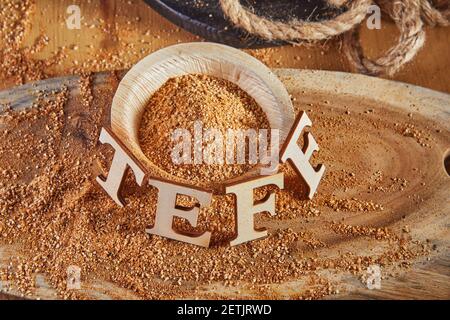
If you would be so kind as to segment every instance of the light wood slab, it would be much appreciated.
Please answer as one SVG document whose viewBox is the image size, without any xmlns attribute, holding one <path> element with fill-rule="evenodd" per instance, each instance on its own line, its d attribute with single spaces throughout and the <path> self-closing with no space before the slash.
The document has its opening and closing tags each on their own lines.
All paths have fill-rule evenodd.
<svg viewBox="0 0 450 320">
<path fill-rule="evenodd" d="M 408 223 L 417 229 L 417 237 L 430 239 L 441 248 L 431 257 L 430 261 L 423 259 L 413 263 L 411 270 L 385 280 L 381 290 L 367 290 L 356 277 L 347 275 L 340 280 L 346 285 L 341 294 L 329 298 L 374 299 L 416 299 L 427 298 L 450 299 L 450 204 L 449 200 L 450 178 L 444 170 L 444 159 L 450 155 L 450 135 L 446 143 L 442 144 L 439 155 L 430 155 L 428 164 L 435 174 L 437 188 L 428 194 L 427 206 L 412 208 L 408 218 Z M 435 123 L 437 127 L 445 132 L 450 132 L 450 95 L 406 84 L 358 75 L 343 73 L 320 71 L 302 71 L 290 69 L 279 69 L 274 71 L 285 84 L 290 94 L 301 99 L 318 95 L 327 96 L 329 100 L 352 97 L 368 99 L 373 103 L 383 105 L 395 112 L 416 114 Z M 33 93 L 37 90 L 48 91 L 59 90 L 62 84 L 67 85 L 74 96 L 78 94 L 78 77 L 64 77 L 40 82 L 0 92 L 0 104 L 8 104 L 16 110 L 31 106 L 37 97 Z M 97 281 L 84 287 L 86 294 L 95 299 L 122 298 L 128 299 L 137 298 L 133 293 L 108 282 Z M 42 298 L 55 298 L 55 291 L 48 286 L 44 276 L 38 275 L 36 295 Z M 0 245 L 0 264 L 5 265 L 10 257 L 16 253 L 14 245 Z M 374 218 L 373 224 L 393 226 L 398 225 L 398 220 L 394 216 L 391 220 Z M 103 86 L 108 75 L 98 73 L 95 77 L 95 86 Z M 297 284 L 294 283 L 281 284 L 281 294 Z M 346 243 L 335 243 L 342 246 Z M 18 292 L 10 292 L 14 295 Z"/>
</svg>

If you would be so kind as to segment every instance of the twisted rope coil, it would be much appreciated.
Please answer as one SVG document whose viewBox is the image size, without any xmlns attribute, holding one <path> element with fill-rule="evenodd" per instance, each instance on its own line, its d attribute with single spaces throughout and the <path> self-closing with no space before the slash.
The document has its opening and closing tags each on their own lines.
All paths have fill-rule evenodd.
<svg viewBox="0 0 450 320">
<path fill-rule="evenodd" d="M 257 15 L 247 8 L 243 7 L 239 0 L 220 0 L 222 10 L 232 23 L 250 33 L 268 40 L 282 40 L 290 42 L 323 40 L 344 34 L 344 44 L 343 48 L 346 56 L 354 69 L 361 73 L 372 75 L 393 75 L 405 64 L 413 59 L 425 43 L 425 33 L 423 29 L 424 22 L 432 26 L 450 26 L 450 7 L 440 11 L 432 5 L 429 0 L 356 0 L 352 1 L 338 0 L 329 0 L 331 6 L 337 6 L 345 5 L 347 9 L 344 13 L 330 20 L 315 22 L 294 20 L 287 23 L 268 19 Z M 376 3 L 396 24 L 400 32 L 398 43 L 387 51 L 383 56 L 373 61 L 365 57 L 359 41 L 359 34 L 356 27 L 367 17 L 369 7 Z"/>
<path fill-rule="evenodd" d="M 434 26 L 440 26 L 444 27 L 446 26 L 450 26 L 450 7 L 446 9 L 441 11 L 435 8 L 431 5 L 429 1 L 425 0 L 421 2 L 421 16 L 424 22 L 429 25 Z"/>
</svg>

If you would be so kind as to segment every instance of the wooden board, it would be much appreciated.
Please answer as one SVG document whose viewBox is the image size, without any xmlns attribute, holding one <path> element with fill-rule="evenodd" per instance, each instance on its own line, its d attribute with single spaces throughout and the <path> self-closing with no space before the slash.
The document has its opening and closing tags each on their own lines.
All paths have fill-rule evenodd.
<svg viewBox="0 0 450 320">
<path fill-rule="evenodd" d="M 433 149 L 422 148 L 412 139 L 385 135 L 369 126 L 359 131 L 366 141 L 364 152 L 355 152 L 354 165 L 364 164 L 383 168 L 399 175 L 408 173 L 416 166 L 423 171 L 410 179 L 411 190 L 400 194 L 394 192 L 383 195 L 382 203 L 393 208 L 388 214 L 375 213 L 351 215 L 346 222 L 357 224 L 368 224 L 379 227 L 400 228 L 407 223 L 411 228 L 411 235 L 416 239 L 429 241 L 437 248 L 429 256 L 417 259 L 412 264 L 410 270 L 402 270 L 384 279 L 381 290 L 368 290 L 356 276 L 346 273 L 332 275 L 341 286 L 339 295 L 334 295 L 329 298 L 374 299 L 450 299 L 450 209 L 448 199 L 448 191 L 450 187 L 450 178 L 444 167 L 445 160 L 450 154 L 450 95 L 402 83 L 344 73 L 320 71 L 302 71 L 290 69 L 276 69 L 276 73 L 285 84 L 289 92 L 299 103 L 299 108 L 314 109 L 325 113 L 345 114 L 348 110 L 351 118 L 370 113 L 374 118 L 389 122 L 391 117 L 398 115 L 399 119 L 413 118 L 418 127 L 428 129 L 434 144 Z M 9 104 L 14 110 L 29 107 L 36 99 L 34 92 L 38 90 L 48 91 L 59 90 L 62 84 L 67 85 L 75 98 L 79 93 L 77 76 L 52 79 L 0 92 L 0 104 Z M 134 293 L 97 278 L 83 287 L 84 293 L 93 299 L 123 298 L 128 299 L 137 298 Z M 360 239 L 327 236 L 322 239 L 328 246 L 315 252 L 318 256 L 351 248 L 364 252 L 365 242 Z M 38 275 L 36 296 L 45 299 L 55 298 L 55 291 L 51 288 L 43 275 Z M 289 292 L 304 290 L 304 283 L 293 281 L 275 286 L 280 298 L 289 297 Z M 312 231 L 321 228 L 325 221 L 318 217 L 296 222 L 289 227 L 305 227 Z M 0 246 L 0 264 L 5 265 L 10 257 L 18 252 L 13 244 Z M 232 298 L 238 298 L 233 288 L 224 288 L 213 284 L 204 288 L 206 292 L 222 292 Z M 94 86 L 98 89 L 105 85 L 107 74 L 96 74 Z M 263 223 L 270 230 L 286 226 L 281 220 Z M 372 149 L 370 142 L 384 141 L 385 151 Z M 419 194 L 425 200 L 418 205 L 410 199 Z M 334 143 L 345 148 L 346 141 L 336 139 Z M 357 189 L 348 191 L 352 195 L 367 192 Z M 322 143 L 322 153 L 328 151 Z M 340 132 L 329 131 L 330 136 Z M 249 292 L 248 298 L 256 297 Z M 312 110 L 313 118 L 318 115 Z"/>
</svg>

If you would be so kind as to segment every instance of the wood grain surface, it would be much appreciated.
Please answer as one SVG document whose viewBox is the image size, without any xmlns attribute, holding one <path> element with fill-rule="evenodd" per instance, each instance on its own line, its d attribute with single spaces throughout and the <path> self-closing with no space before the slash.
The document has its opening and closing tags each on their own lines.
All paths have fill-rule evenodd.
<svg viewBox="0 0 450 320">
<path fill-rule="evenodd" d="M 150 52 L 169 45 L 181 42 L 200 41 L 198 37 L 180 29 L 152 10 L 144 1 L 94 0 L 90 1 L 72 0 L 36 0 L 35 11 L 32 15 L 29 30 L 26 34 L 25 44 L 31 45 L 39 34 L 45 33 L 49 38 L 49 43 L 46 49 L 36 57 L 46 59 L 51 57 L 53 52 L 62 47 L 76 48 L 70 51 L 69 59 L 64 59 L 57 68 L 56 75 L 66 75 L 69 69 L 79 65 L 92 58 L 93 54 L 101 50 L 106 54 L 127 53 L 135 63 Z M 427 38 L 425 46 L 414 60 L 392 79 L 450 93 L 450 28 L 432 28 L 426 27 Z M 269 56 L 267 63 L 272 67 L 280 67 L 342 71 L 351 71 L 347 62 L 340 49 L 340 40 L 330 40 L 325 43 L 291 46 L 269 49 L 264 56 Z M 397 41 L 398 32 L 392 22 L 383 20 L 381 30 L 369 30 L 362 25 L 362 42 L 368 57 L 377 57 Z M 73 4 L 80 5 L 83 21 L 81 30 L 69 30 L 65 23 L 67 7 Z M 132 44 L 132 49 L 125 47 L 124 43 Z M 102 25 L 98 28 L 91 27 L 92 25 Z M 137 54 L 130 54 L 134 50 Z M 139 53 L 142 48 L 143 53 Z"/>
</svg>

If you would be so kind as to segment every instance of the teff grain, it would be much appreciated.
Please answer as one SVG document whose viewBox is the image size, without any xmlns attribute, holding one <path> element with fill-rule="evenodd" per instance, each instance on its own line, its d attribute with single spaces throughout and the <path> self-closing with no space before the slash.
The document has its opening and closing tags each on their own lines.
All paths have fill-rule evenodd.
<svg viewBox="0 0 450 320">
<path fill-rule="evenodd" d="M 249 164 L 226 164 L 222 165 L 192 164 L 174 164 L 171 156 L 171 152 L 175 143 L 171 138 L 173 132 L 177 129 L 187 129 L 192 137 L 192 146 L 194 141 L 194 122 L 201 122 L 204 129 L 218 129 L 224 138 L 228 129 L 235 130 L 240 129 L 244 130 L 254 129 L 256 133 L 260 129 L 266 129 L 270 128 L 266 115 L 253 99 L 239 87 L 225 80 L 203 75 L 188 75 L 171 79 L 158 90 L 152 97 L 144 113 L 139 130 L 139 139 L 142 150 L 152 162 L 169 173 L 184 179 L 188 179 L 194 183 L 207 182 L 218 182 L 241 175 L 254 166 Z"/>
</svg>

